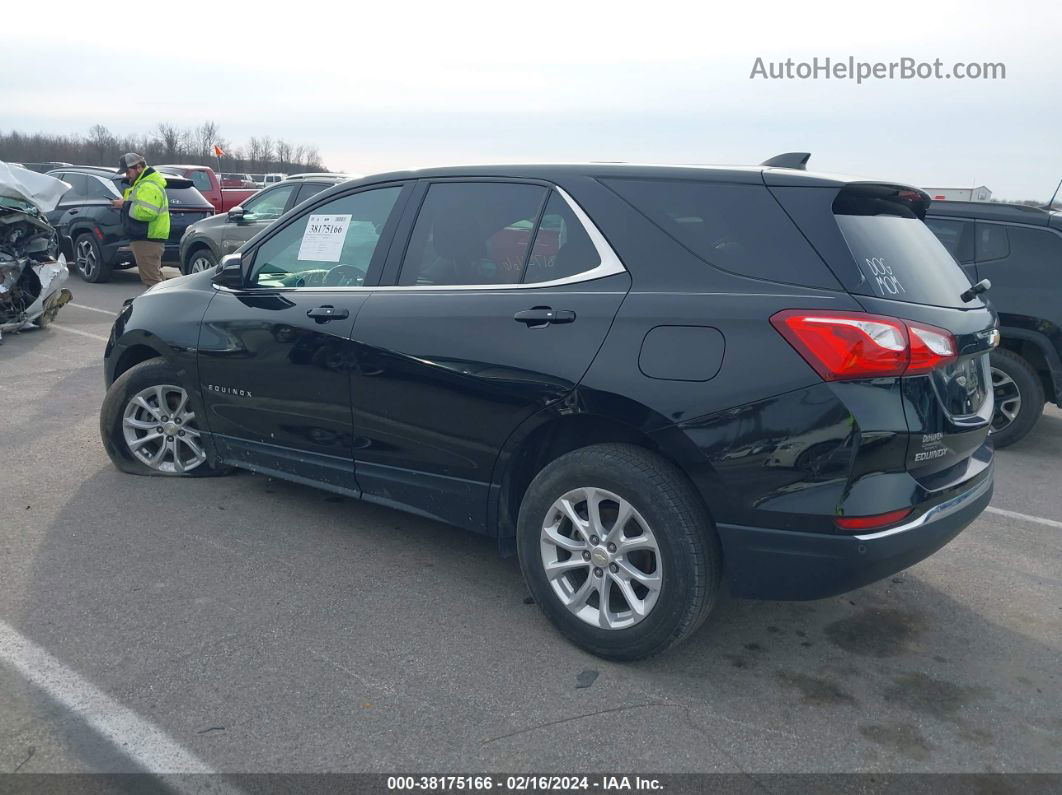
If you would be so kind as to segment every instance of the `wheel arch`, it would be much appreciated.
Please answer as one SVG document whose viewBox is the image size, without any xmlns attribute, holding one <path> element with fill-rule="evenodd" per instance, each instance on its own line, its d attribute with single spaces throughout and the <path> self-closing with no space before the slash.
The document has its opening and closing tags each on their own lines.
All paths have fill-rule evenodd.
<svg viewBox="0 0 1062 795">
<path fill-rule="evenodd" d="M 1062 406 L 1062 360 L 1047 336 L 1031 329 L 1002 325 L 1000 329 L 1001 335 L 1000 347 L 1022 357 L 1030 364 L 1040 377 L 1047 400 Z M 1056 327 L 1055 334 L 1062 334 Z"/>
<path fill-rule="evenodd" d="M 675 466 L 690 483 L 708 514 L 713 515 L 712 508 L 705 499 L 702 487 L 687 465 L 691 451 L 676 449 L 676 443 L 681 444 L 671 432 L 653 433 L 605 413 L 589 412 L 566 413 L 553 408 L 542 413 L 533 427 L 514 433 L 499 456 L 488 507 L 488 526 L 497 537 L 503 554 L 513 553 L 520 504 L 532 480 L 549 463 L 572 451 L 598 444 L 619 443 L 640 447 L 660 456 Z"/>
<path fill-rule="evenodd" d="M 189 241 L 184 248 L 184 252 L 181 259 L 182 272 L 186 272 L 186 268 L 190 266 L 191 260 L 194 254 L 201 249 L 206 249 L 214 256 L 215 260 L 220 261 L 220 254 L 210 239 L 205 237 L 198 237 Z"/>
</svg>

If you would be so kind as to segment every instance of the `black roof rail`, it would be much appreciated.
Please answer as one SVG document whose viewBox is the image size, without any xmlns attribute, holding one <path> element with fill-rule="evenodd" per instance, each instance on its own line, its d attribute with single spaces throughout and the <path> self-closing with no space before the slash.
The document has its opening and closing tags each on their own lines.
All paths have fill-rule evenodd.
<svg viewBox="0 0 1062 795">
<path fill-rule="evenodd" d="M 811 156 L 811 152 L 788 152 L 772 157 L 767 160 L 763 161 L 760 165 L 767 167 L 789 168 L 799 170 L 806 170 L 806 165 Z"/>
</svg>

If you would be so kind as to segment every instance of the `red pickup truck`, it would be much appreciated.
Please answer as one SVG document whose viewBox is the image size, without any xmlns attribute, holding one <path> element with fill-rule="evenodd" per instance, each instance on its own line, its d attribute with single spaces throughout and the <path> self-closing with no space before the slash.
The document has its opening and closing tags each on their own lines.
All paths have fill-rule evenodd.
<svg viewBox="0 0 1062 795">
<path fill-rule="evenodd" d="M 156 170 L 164 174 L 172 174 L 190 179 L 194 185 L 212 205 L 216 213 L 225 213 L 230 209 L 241 204 L 251 196 L 258 192 L 259 188 L 223 188 L 218 176 L 209 166 L 195 165 L 155 165 Z"/>
</svg>

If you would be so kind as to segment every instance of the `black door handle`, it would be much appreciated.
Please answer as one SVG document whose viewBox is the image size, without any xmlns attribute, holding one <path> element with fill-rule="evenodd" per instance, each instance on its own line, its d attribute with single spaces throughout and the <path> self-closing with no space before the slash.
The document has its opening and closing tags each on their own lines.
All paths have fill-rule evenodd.
<svg viewBox="0 0 1062 795">
<path fill-rule="evenodd" d="M 555 310 L 549 307 L 536 307 L 518 312 L 514 316 L 514 320 L 524 323 L 530 327 L 539 327 L 552 324 L 572 323 L 576 318 L 575 312 L 570 310 Z"/>
<path fill-rule="evenodd" d="M 314 319 L 319 323 L 323 323 L 333 319 L 341 319 L 349 317 L 349 311 L 344 308 L 336 308 L 330 305 L 324 305 L 307 311 L 307 316 Z"/>
</svg>

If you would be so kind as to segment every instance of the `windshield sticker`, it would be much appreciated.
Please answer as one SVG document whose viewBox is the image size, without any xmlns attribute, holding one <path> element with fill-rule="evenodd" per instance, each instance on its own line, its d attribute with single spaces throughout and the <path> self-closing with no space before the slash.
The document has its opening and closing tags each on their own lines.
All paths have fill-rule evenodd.
<svg viewBox="0 0 1062 795">
<path fill-rule="evenodd" d="M 874 280 L 881 297 L 894 296 L 907 292 L 894 273 L 891 266 L 885 263 L 884 257 L 864 258 Z"/>
<path fill-rule="evenodd" d="M 303 236 L 297 258 L 299 261 L 307 260 L 323 262 L 339 262 L 352 215 L 310 215 Z"/>
</svg>

